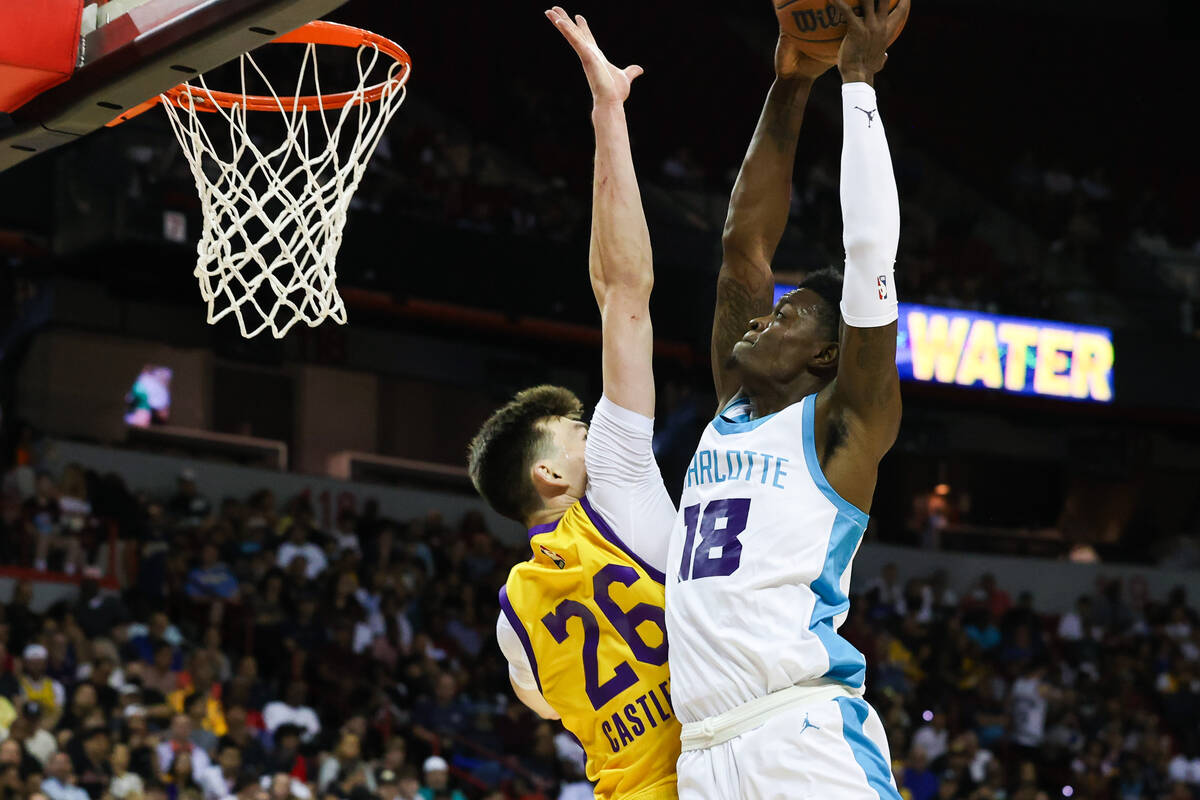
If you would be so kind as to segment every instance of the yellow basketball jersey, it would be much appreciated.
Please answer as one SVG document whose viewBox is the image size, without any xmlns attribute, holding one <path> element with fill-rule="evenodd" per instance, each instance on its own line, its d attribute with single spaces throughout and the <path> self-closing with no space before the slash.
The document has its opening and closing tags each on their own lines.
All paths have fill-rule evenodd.
<svg viewBox="0 0 1200 800">
<path fill-rule="evenodd" d="M 571 507 L 559 521 L 530 530 L 531 560 L 513 567 L 500 596 L 502 609 L 524 646 L 542 695 L 587 752 L 587 777 L 596 783 L 595 796 L 601 800 L 666 800 L 676 797 L 675 764 L 680 752 L 680 727 L 671 707 L 665 626 L 663 575 L 630 552 L 585 499 Z"/>
</svg>

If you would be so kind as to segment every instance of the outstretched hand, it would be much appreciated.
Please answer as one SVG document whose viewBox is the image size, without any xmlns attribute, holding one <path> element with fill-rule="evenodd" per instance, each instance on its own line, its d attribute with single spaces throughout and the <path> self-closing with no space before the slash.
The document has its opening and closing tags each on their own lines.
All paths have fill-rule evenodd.
<svg viewBox="0 0 1200 800">
<path fill-rule="evenodd" d="M 632 81 L 645 71 L 635 64 L 621 69 L 610 63 L 599 48 L 583 15 L 576 15 L 574 20 L 560 7 L 556 6 L 545 12 L 546 16 L 564 36 L 581 60 L 592 92 L 594 104 L 622 104 L 628 98 Z"/>
<path fill-rule="evenodd" d="M 887 59 L 886 49 L 906 22 L 910 10 L 911 0 L 899 0 L 895 8 L 888 10 L 888 0 L 877 0 L 884 7 L 876 9 L 876 0 L 862 0 L 862 16 L 857 15 L 846 0 L 832 0 L 847 20 L 847 31 L 839 50 L 838 65 L 844 82 L 865 82 L 873 85 L 873 76 L 883 68 Z"/>
</svg>

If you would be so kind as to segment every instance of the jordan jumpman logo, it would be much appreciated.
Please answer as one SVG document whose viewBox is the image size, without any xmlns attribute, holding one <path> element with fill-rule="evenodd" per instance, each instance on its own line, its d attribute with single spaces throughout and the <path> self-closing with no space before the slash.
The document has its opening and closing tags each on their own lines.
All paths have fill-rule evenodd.
<svg viewBox="0 0 1200 800">
<path fill-rule="evenodd" d="M 802 727 L 800 733 L 802 733 L 806 730 L 810 728 L 819 730 L 820 727 L 812 724 L 809 719 L 809 715 L 806 713 L 805 719 Z"/>
<path fill-rule="evenodd" d="M 867 115 L 868 123 L 868 127 L 871 127 L 875 113 L 877 112 L 877 109 L 873 109 L 869 111 L 860 107 L 855 106 L 856 109 L 861 111 Z"/>
</svg>

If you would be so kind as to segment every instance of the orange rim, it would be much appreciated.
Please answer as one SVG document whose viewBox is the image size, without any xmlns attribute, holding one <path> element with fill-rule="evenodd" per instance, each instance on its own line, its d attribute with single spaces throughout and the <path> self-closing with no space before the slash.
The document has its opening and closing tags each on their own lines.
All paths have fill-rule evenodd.
<svg viewBox="0 0 1200 800">
<path fill-rule="evenodd" d="M 213 113 L 218 107 L 228 109 L 237 106 L 253 111 L 294 111 L 298 106 L 301 110 L 338 109 L 355 102 L 377 102 L 389 88 L 392 92 L 405 85 L 411 72 L 411 59 L 404 49 L 386 37 L 352 26 L 319 20 L 310 22 L 273 40 L 271 44 L 311 44 L 357 48 L 364 46 L 375 48 L 401 65 L 401 72 L 395 77 L 381 82 L 363 90 L 296 97 L 278 97 L 209 90 L 183 83 L 125 112 L 107 125 L 114 126 L 140 114 L 158 104 L 164 98 L 178 107 Z"/>
</svg>

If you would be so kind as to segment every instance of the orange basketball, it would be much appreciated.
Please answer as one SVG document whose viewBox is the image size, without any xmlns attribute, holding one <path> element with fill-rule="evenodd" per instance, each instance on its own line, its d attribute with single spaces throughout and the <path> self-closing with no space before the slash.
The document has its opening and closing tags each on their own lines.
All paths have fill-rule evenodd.
<svg viewBox="0 0 1200 800">
<path fill-rule="evenodd" d="M 776 13 L 783 33 L 802 42 L 801 50 L 814 59 L 836 65 L 839 47 L 846 32 L 846 23 L 838 6 L 828 0 L 775 0 Z M 851 7 L 861 15 L 862 11 L 862 0 L 852 0 Z M 899 0 L 887 0 L 889 10 L 895 8 Z M 898 37 L 903 25 L 895 32 Z M 876 7 L 883 6 L 881 1 Z"/>
</svg>

